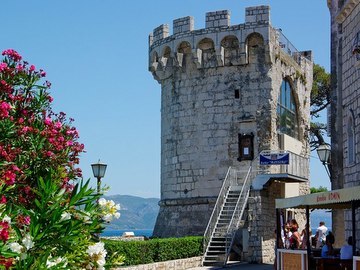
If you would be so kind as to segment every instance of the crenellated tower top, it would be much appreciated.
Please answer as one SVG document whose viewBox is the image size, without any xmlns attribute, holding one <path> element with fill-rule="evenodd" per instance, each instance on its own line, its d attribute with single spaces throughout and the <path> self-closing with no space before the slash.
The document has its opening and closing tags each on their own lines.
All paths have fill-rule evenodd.
<svg viewBox="0 0 360 270">
<path fill-rule="evenodd" d="M 246 7 L 245 18 L 245 23 L 236 25 L 230 25 L 230 11 L 226 10 L 211 12 L 206 13 L 205 28 L 197 30 L 194 29 L 194 18 L 189 16 L 173 20 L 173 34 L 170 36 L 169 25 L 165 24 L 158 26 L 149 36 L 149 71 L 151 71 L 155 79 L 159 81 L 168 78 L 174 72 L 173 68 L 177 68 L 184 67 L 186 62 L 195 64 L 196 68 L 206 68 L 226 66 L 236 66 L 249 64 L 250 58 L 249 53 L 253 47 L 259 46 L 263 48 L 266 63 L 274 62 L 276 54 L 280 54 L 280 49 L 300 64 L 301 56 L 305 56 L 310 59 L 312 55 L 298 52 L 279 30 L 272 28 L 270 22 L 270 6 Z"/>
<path fill-rule="evenodd" d="M 163 24 L 154 29 L 154 30 L 149 36 L 149 44 L 151 50 L 154 47 L 158 46 L 163 42 L 167 42 L 166 38 L 177 39 L 188 35 L 195 34 L 195 35 L 200 34 L 210 33 L 215 31 L 218 32 L 220 27 L 225 31 L 241 29 L 252 28 L 256 25 L 261 24 L 270 24 L 270 6 L 259 6 L 255 7 L 250 7 L 246 8 L 245 24 L 233 26 L 230 25 L 230 19 L 231 15 L 229 10 L 225 10 L 206 13 L 205 24 L 205 29 L 194 30 L 194 18 L 191 16 L 180 18 L 173 20 L 173 34 L 170 38 L 169 25 L 167 24 Z M 211 29 L 216 28 L 218 29 Z"/>
</svg>

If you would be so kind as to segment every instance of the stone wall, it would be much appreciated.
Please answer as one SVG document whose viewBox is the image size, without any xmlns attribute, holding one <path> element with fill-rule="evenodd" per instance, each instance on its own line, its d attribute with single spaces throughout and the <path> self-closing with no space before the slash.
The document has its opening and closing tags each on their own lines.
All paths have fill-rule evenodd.
<svg viewBox="0 0 360 270">
<path fill-rule="evenodd" d="M 360 141 L 357 139 L 360 135 L 360 123 L 358 120 L 360 113 L 360 77 L 359 73 L 360 61 L 360 55 L 353 54 L 353 48 L 356 43 L 360 46 L 360 1 L 356 0 L 341 1 L 335 0 L 328 0 L 328 4 L 331 16 L 331 63 L 332 83 L 331 124 L 331 185 L 333 189 L 356 186 L 360 184 L 360 161 L 359 157 L 360 147 Z M 336 241 L 337 246 L 342 245 L 350 234 L 352 236 L 351 211 L 333 210 L 332 217 L 334 234 L 337 236 Z M 357 229 L 357 246 L 359 246 L 360 240 L 360 231 Z M 360 212 L 356 210 L 356 221 L 358 222 L 360 218 Z"/>
<path fill-rule="evenodd" d="M 125 267 L 115 268 L 111 268 L 111 270 L 166 270 L 170 269 L 175 270 L 183 270 L 197 267 L 201 267 L 202 257 L 192 257 L 194 258 L 190 258 L 175 260 L 160 262 L 149 264 L 140 265 Z"/>
</svg>

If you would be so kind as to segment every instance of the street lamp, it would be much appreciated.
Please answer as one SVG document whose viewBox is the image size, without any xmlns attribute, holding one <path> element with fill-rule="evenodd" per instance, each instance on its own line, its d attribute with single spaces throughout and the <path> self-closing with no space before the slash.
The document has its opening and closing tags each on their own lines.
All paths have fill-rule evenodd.
<svg viewBox="0 0 360 270">
<path fill-rule="evenodd" d="M 92 169 L 94 177 L 97 178 L 97 193 L 100 194 L 101 182 L 101 178 L 104 177 L 107 166 L 107 164 L 102 163 L 101 164 L 99 159 L 98 163 L 91 164 Z"/>
<path fill-rule="evenodd" d="M 320 160 L 323 164 L 326 170 L 329 177 L 331 178 L 328 166 L 330 164 L 330 160 L 331 148 L 329 144 L 323 143 L 322 145 L 321 143 L 317 149 L 317 153 Z"/>
</svg>

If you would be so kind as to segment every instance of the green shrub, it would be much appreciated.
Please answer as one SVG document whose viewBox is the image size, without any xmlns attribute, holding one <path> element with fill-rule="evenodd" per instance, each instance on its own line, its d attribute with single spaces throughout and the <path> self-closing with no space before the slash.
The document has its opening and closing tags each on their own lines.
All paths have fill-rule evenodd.
<svg viewBox="0 0 360 270">
<path fill-rule="evenodd" d="M 104 240 L 106 249 L 109 257 L 116 253 L 125 256 L 124 266 L 143 264 L 147 264 L 155 262 L 193 257 L 202 255 L 202 249 L 203 237 L 186 237 L 182 238 L 153 239 L 146 241 L 128 241 L 108 240 Z"/>
</svg>

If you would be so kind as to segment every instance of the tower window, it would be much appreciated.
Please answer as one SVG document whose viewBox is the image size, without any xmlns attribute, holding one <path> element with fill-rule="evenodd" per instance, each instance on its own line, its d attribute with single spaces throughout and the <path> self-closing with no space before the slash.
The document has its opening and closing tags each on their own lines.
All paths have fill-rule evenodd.
<svg viewBox="0 0 360 270">
<path fill-rule="evenodd" d="M 240 92 L 237 88 L 235 91 L 235 99 L 239 99 L 240 97 Z"/>
<path fill-rule="evenodd" d="M 281 85 L 277 108 L 277 128 L 278 132 L 283 133 L 295 138 L 298 138 L 298 125 L 297 108 L 293 94 L 293 91 L 290 84 L 287 80 L 284 80 Z"/>
</svg>

